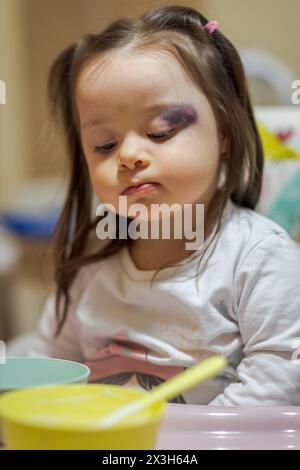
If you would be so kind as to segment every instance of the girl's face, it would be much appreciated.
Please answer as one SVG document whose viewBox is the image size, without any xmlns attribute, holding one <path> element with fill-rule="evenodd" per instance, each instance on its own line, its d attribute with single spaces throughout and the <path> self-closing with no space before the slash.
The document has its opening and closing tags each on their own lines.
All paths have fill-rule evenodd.
<svg viewBox="0 0 300 470">
<path fill-rule="evenodd" d="M 142 53 L 123 51 L 109 56 L 108 60 L 103 56 L 86 65 L 78 79 L 76 91 L 76 101 L 79 118 L 81 140 L 93 187 L 101 202 L 112 204 L 118 214 L 126 216 L 119 208 L 119 197 L 128 186 L 145 182 L 159 183 L 151 191 L 127 195 L 127 209 L 131 204 L 139 202 L 146 205 L 166 203 L 170 206 L 175 203 L 184 204 L 209 203 L 216 190 L 220 156 L 225 149 L 225 139 L 221 142 L 213 112 L 206 98 L 193 83 L 180 64 L 173 55 L 163 52 L 148 52 Z"/>
</svg>

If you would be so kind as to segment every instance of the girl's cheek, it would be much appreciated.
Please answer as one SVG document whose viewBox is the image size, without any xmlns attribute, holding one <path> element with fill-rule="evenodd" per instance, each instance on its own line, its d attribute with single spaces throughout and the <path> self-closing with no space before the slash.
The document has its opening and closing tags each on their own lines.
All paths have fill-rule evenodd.
<svg viewBox="0 0 300 470">
<path fill-rule="evenodd" d="M 105 168 L 103 168 L 103 164 L 94 162 L 94 163 L 92 166 L 93 178 L 94 176 L 95 181 L 101 182 L 105 181 L 106 178 L 105 177 L 106 171 L 105 173 Z"/>
</svg>

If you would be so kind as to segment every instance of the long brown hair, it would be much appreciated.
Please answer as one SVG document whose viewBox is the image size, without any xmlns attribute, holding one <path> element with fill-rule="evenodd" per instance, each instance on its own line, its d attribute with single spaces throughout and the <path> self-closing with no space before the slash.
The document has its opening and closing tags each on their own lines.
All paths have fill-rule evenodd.
<svg viewBox="0 0 300 470">
<path fill-rule="evenodd" d="M 240 206 L 255 209 L 260 194 L 263 168 L 263 152 L 253 113 L 243 67 L 238 53 L 233 45 L 218 29 L 211 34 L 204 28 L 208 21 L 204 16 L 194 9 L 182 6 L 167 6 L 148 11 L 138 19 L 122 18 L 112 23 L 104 30 L 98 34 L 88 34 L 61 52 L 51 66 L 48 84 L 48 89 L 52 113 L 62 121 L 70 162 L 70 175 L 66 200 L 58 222 L 55 235 L 56 239 L 55 262 L 57 334 L 60 332 L 66 318 L 70 301 L 70 288 L 80 268 L 84 265 L 98 261 L 120 250 L 129 240 L 116 238 L 110 241 L 101 252 L 86 253 L 89 237 L 95 229 L 97 220 L 92 213 L 92 190 L 87 167 L 81 144 L 77 122 L 75 100 L 75 87 L 79 74 L 89 61 L 107 53 L 130 47 L 133 51 L 160 50 L 172 53 L 183 66 L 193 81 L 206 96 L 212 108 L 219 129 L 228 136 L 230 144 L 230 156 L 226 159 L 225 172 L 225 183 L 221 189 L 217 191 L 210 205 L 209 209 L 217 234 L 226 203 L 229 198 Z M 119 221 L 117 216 L 117 230 Z"/>
</svg>

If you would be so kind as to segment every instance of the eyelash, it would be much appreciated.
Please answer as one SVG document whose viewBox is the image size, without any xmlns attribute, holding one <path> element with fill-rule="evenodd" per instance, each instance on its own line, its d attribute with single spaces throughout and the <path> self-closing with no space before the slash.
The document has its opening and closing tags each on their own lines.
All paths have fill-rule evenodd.
<svg viewBox="0 0 300 470">
<path fill-rule="evenodd" d="M 172 129 L 165 132 L 155 133 L 149 134 L 149 136 L 157 140 L 162 140 L 166 137 L 168 137 L 174 133 L 175 129 Z M 103 146 L 95 146 L 95 151 L 99 153 L 107 153 L 114 148 L 112 147 L 111 147 L 108 149 L 104 148 L 106 147 L 113 144 L 107 144 Z"/>
</svg>

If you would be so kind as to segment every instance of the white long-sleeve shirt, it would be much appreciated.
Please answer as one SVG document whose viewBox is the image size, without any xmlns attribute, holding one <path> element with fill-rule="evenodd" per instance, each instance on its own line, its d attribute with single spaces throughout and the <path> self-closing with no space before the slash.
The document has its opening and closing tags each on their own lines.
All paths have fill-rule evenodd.
<svg viewBox="0 0 300 470">
<path fill-rule="evenodd" d="M 198 263 L 194 254 L 184 260 L 179 268 L 175 266 L 162 270 L 151 287 L 150 281 L 154 272 L 141 270 L 135 266 L 127 247 L 106 259 L 81 269 L 71 288 L 71 303 L 66 322 L 59 337 L 54 339 L 55 321 L 54 296 L 47 300 L 39 326 L 39 335 L 29 354 L 64 358 L 84 362 L 92 369 L 90 381 L 120 384 L 148 389 L 213 354 L 220 354 L 226 357 L 229 365 L 219 376 L 185 393 L 178 401 L 196 404 L 227 405 L 300 405 L 300 336 L 300 248 L 280 226 L 250 209 L 240 208 L 229 200 L 218 237 L 201 264 L 198 281 L 195 277 Z"/>
</svg>

